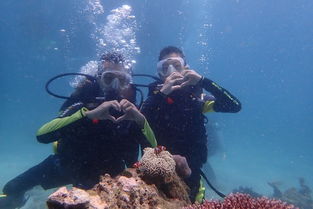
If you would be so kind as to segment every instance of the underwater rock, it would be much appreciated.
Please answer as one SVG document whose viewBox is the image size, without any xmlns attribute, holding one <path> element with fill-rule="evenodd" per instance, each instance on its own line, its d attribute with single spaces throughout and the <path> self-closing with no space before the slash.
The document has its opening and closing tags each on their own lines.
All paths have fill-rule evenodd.
<svg viewBox="0 0 313 209">
<path fill-rule="evenodd" d="M 69 190 L 64 187 L 61 188 L 51 195 L 49 197 L 47 204 L 49 209 L 104 209 L 108 208 L 117 209 L 125 208 L 142 209 L 155 208 L 164 209 L 181 208 L 190 204 L 189 199 L 185 200 L 185 196 L 181 197 L 182 191 L 183 188 L 179 187 L 177 183 L 171 182 L 169 186 L 173 187 L 170 194 L 176 198 L 170 197 L 155 185 L 151 184 L 149 185 L 141 179 L 135 168 L 130 168 L 125 170 L 122 174 L 114 178 L 107 174 L 101 177 L 101 181 L 90 190 L 84 190 L 76 188 Z"/>
<path fill-rule="evenodd" d="M 128 168 L 119 175 L 114 178 L 107 174 L 103 175 L 99 183 L 90 190 L 84 190 L 76 188 L 69 190 L 64 187 L 61 188 L 51 195 L 49 197 L 47 204 L 49 209 L 66 209 L 70 208 L 89 209 L 102 209 L 107 208 L 118 209 L 122 208 L 145 209 L 151 208 L 162 209 L 170 209 L 181 208 L 191 204 L 188 195 L 189 189 L 182 179 L 175 173 L 175 162 L 171 154 L 167 151 L 163 151 L 159 153 L 155 153 L 151 147 L 150 149 L 146 149 L 138 168 Z"/>
<path fill-rule="evenodd" d="M 90 205 L 89 194 L 83 190 L 76 188 L 71 189 L 73 190 L 69 190 L 65 187 L 61 187 L 61 188 L 51 195 L 48 198 L 47 204 L 49 208 L 74 208 L 72 209 L 79 208 L 85 208 Z"/>
<path fill-rule="evenodd" d="M 248 194 L 237 193 L 235 194 L 231 194 L 224 198 L 223 201 L 218 200 L 214 200 L 206 201 L 202 204 L 196 204 L 183 208 L 186 209 L 212 209 L 216 208 L 227 209 L 281 209 L 298 209 L 294 206 L 286 203 L 281 201 L 281 200 L 270 199 L 266 197 L 253 198 Z"/>
</svg>

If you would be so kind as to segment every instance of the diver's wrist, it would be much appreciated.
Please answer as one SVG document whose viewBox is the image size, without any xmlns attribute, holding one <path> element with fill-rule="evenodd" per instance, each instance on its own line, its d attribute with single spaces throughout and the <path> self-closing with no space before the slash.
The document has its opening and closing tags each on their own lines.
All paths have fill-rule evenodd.
<svg viewBox="0 0 313 209">
<path fill-rule="evenodd" d="M 166 97 L 167 96 L 171 93 L 169 89 L 166 89 L 162 88 L 159 92 L 162 96 Z"/>
<path fill-rule="evenodd" d="M 96 119 L 96 115 L 94 111 L 92 109 L 91 111 L 87 111 L 84 113 L 87 118 L 92 120 L 95 119 Z"/>
<path fill-rule="evenodd" d="M 201 76 L 199 80 L 197 81 L 196 85 L 201 86 L 199 87 L 203 87 L 203 84 L 204 76 Z"/>
<path fill-rule="evenodd" d="M 136 119 L 135 120 L 135 121 L 140 128 L 144 128 L 144 126 L 146 119 L 144 115 L 143 114 L 139 114 L 141 115 L 138 115 Z"/>
</svg>

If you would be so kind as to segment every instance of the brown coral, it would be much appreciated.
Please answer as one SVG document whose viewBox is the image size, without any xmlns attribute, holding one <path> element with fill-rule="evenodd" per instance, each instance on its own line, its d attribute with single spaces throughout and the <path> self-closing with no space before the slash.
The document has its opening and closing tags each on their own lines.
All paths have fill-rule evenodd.
<svg viewBox="0 0 313 209">
<path fill-rule="evenodd" d="M 156 185 L 160 195 L 164 198 L 174 198 L 185 201 L 189 203 L 190 202 L 189 197 L 189 188 L 181 178 L 177 175 L 176 170 L 176 165 L 175 161 L 173 157 L 169 152 L 164 150 L 160 152 L 155 152 L 155 149 L 151 148 L 144 148 L 144 154 L 140 162 L 140 166 L 138 170 L 141 178 L 148 184 L 152 184 Z"/>
<path fill-rule="evenodd" d="M 144 149 L 144 153 L 141 159 L 140 164 L 140 170 L 144 176 L 147 176 L 151 178 L 160 179 L 164 180 L 165 183 L 168 183 L 172 181 L 174 176 L 176 175 L 175 168 L 176 164 L 171 154 L 167 151 L 163 151 L 157 154 L 154 150 L 155 149 L 151 148 L 148 147 Z"/>
</svg>

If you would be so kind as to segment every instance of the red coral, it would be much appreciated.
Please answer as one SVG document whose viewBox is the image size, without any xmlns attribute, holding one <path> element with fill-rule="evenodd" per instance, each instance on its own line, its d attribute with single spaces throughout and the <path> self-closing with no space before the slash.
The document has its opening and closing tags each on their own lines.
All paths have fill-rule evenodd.
<svg viewBox="0 0 313 209">
<path fill-rule="evenodd" d="M 239 193 L 235 193 L 237 194 L 231 194 L 226 197 L 223 201 L 214 200 L 208 201 L 206 201 L 202 204 L 195 204 L 190 206 L 184 209 L 298 209 L 298 208 L 294 206 L 281 201 L 281 200 L 270 199 L 266 198 L 268 197 L 254 198 L 247 194 Z"/>
</svg>

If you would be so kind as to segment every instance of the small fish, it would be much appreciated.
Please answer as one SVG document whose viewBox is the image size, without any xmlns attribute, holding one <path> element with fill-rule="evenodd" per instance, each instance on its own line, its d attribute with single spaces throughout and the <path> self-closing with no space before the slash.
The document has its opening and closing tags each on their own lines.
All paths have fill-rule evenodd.
<svg viewBox="0 0 313 209">
<path fill-rule="evenodd" d="M 160 146 L 160 145 L 156 147 L 155 146 L 154 151 L 156 155 L 160 153 L 161 152 L 166 150 L 166 147 L 164 146 Z"/>
<path fill-rule="evenodd" d="M 142 165 L 141 164 L 138 160 L 138 162 L 135 162 L 132 167 L 135 168 L 139 169 L 138 168 Z"/>
</svg>

